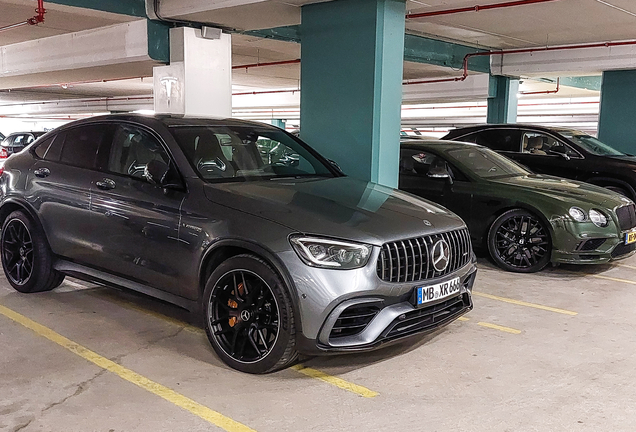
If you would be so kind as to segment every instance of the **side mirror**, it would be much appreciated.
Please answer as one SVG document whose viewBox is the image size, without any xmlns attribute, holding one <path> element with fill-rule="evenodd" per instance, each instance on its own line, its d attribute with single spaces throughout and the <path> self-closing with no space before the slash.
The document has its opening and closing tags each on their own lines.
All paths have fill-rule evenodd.
<svg viewBox="0 0 636 432">
<path fill-rule="evenodd" d="M 429 169 L 427 175 L 429 178 L 440 179 L 447 179 L 451 184 L 453 183 L 452 178 L 446 167 L 440 166 L 434 166 Z"/>
<path fill-rule="evenodd" d="M 143 175 L 145 179 L 154 184 L 161 186 L 165 185 L 167 176 L 169 171 L 169 166 L 165 162 L 158 160 L 152 160 L 145 166 Z"/>
</svg>

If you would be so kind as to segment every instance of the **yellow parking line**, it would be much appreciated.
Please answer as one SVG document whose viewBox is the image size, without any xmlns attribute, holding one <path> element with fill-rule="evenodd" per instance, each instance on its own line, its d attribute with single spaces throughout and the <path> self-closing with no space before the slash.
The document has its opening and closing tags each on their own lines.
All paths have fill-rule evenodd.
<svg viewBox="0 0 636 432">
<path fill-rule="evenodd" d="M 596 274 L 590 274 L 590 276 L 601 279 L 609 280 L 624 283 L 636 285 L 636 281 L 634 281 L 623 279 L 610 277 Z"/>
<path fill-rule="evenodd" d="M 0 305 L 0 313 L 10 319 L 33 331 L 37 334 L 57 344 L 73 353 L 137 386 L 150 392 L 179 407 L 184 409 L 210 423 L 229 432 L 255 432 L 253 429 L 194 401 L 169 388 L 151 380 L 104 357 L 74 342 L 46 327 L 10 309 Z"/>
<path fill-rule="evenodd" d="M 636 266 L 629 265 L 625 264 L 618 263 L 614 263 L 614 265 L 627 268 L 634 269 L 636 270 Z"/>
<path fill-rule="evenodd" d="M 496 300 L 512 304 L 534 308 L 553 312 L 573 316 L 578 315 L 578 313 L 572 311 L 536 304 L 522 301 L 503 297 L 496 296 L 489 294 L 473 291 L 472 294 L 478 296 L 494 300 Z"/>
<path fill-rule="evenodd" d="M 469 318 L 463 317 L 459 317 L 458 320 L 461 321 L 469 321 Z"/>
<path fill-rule="evenodd" d="M 304 375 L 323 381 L 340 388 L 366 398 L 373 398 L 380 394 L 362 386 L 355 384 L 334 376 L 329 375 L 319 370 L 307 367 L 301 364 L 298 364 L 291 367 L 293 369 Z"/>
<path fill-rule="evenodd" d="M 346 390 L 364 397 L 371 398 L 377 396 L 378 393 L 361 386 L 348 382 L 340 378 L 335 377 L 318 370 L 310 368 L 306 368 L 301 365 L 296 365 L 291 368 L 307 376 L 323 381 L 340 388 Z M 205 330 L 191 325 L 177 319 L 152 311 L 145 309 L 127 301 L 108 297 L 108 298 L 94 294 L 90 295 L 119 305 L 128 309 L 137 311 L 149 315 L 185 329 L 194 333 L 205 334 Z"/>
<path fill-rule="evenodd" d="M 482 322 L 478 322 L 477 325 L 497 330 L 504 332 L 515 334 L 520 334 L 521 332 L 522 331 L 512 328 L 498 325 L 490 323 Z"/>
<path fill-rule="evenodd" d="M 134 310 L 159 319 L 174 325 L 181 327 L 190 332 L 200 334 L 205 334 L 205 330 L 187 323 L 178 319 L 141 307 L 132 302 L 125 300 L 108 296 L 104 296 L 94 293 L 90 293 L 89 295 L 118 305 L 130 310 Z"/>
</svg>

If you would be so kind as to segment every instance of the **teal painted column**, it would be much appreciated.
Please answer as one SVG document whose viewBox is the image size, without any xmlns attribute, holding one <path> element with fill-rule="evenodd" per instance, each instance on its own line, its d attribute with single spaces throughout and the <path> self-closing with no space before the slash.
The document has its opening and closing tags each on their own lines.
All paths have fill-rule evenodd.
<svg viewBox="0 0 636 432">
<path fill-rule="evenodd" d="M 336 161 L 347 175 L 374 182 L 396 188 L 398 179 L 405 21 L 405 0 L 336 0 L 329 2 L 302 6 L 301 43 L 301 137 L 325 156 Z"/>
<path fill-rule="evenodd" d="M 604 71 L 601 89 L 601 97 L 599 123 L 599 139 L 612 147 L 630 154 L 634 154 L 636 150 L 636 70 L 626 70 L 622 71 Z"/>
<path fill-rule="evenodd" d="M 517 119 L 518 96 L 519 84 L 518 80 L 503 76 L 491 76 L 489 86 L 488 108 L 487 115 L 487 122 L 492 124 L 509 123 L 515 123 Z"/>
</svg>

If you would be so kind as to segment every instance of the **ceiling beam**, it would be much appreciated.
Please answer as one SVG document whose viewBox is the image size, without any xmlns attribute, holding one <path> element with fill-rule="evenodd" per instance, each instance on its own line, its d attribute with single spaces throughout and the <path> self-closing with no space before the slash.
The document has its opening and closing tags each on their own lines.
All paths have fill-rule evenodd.
<svg viewBox="0 0 636 432">
<path fill-rule="evenodd" d="M 146 4 L 145 0 L 72 0 L 46 0 L 47 2 L 57 4 L 75 7 L 90 9 L 132 16 L 142 17 L 146 18 Z"/>
</svg>

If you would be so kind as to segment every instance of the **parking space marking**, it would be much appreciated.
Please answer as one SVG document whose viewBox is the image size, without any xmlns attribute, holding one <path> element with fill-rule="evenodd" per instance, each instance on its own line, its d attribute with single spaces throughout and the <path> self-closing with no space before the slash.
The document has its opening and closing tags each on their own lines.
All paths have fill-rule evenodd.
<svg viewBox="0 0 636 432">
<path fill-rule="evenodd" d="M 130 310 L 137 311 L 162 320 L 171 324 L 182 328 L 190 332 L 200 334 L 205 334 L 205 330 L 175 318 L 173 318 L 164 314 L 141 307 L 132 302 L 125 300 L 108 296 L 109 297 L 98 295 L 100 294 L 92 293 L 90 295 L 101 300 L 107 301 L 118 305 Z"/>
<path fill-rule="evenodd" d="M 489 294 L 473 291 L 472 294 L 477 296 L 508 303 L 523 306 L 539 309 L 562 314 L 573 316 L 578 315 L 578 313 L 572 311 L 551 307 L 533 303 L 526 302 L 509 298 L 501 297 Z"/>
<path fill-rule="evenodd" d="M 621 267 L 623 267 L 636 270 L 636 266 L 629 265 L 620 263 L 612 263 L 615 265 Z"/>
<path fill-rule="evenodd" d="M 636 281 L 629 280 L 617 278 L 606 276 L 595 274 L 590 274 L 590 276 L 601 279 L 609 280 L 624 283 L 636 285 Z"/>
<path fill-rule="evenodd" d="M 498 325 L 490 323 L 482 322 L 478 322 L 477 325 L 484 327 L 493 329 L 513 334 L 521 334 L 521 331 L 513 328 Z"/>
<path fill-rule="evenodd" d="M 342 389 L 367 398 L 376 397 L 379 393 L 375 392 L 364 387 L 347 381 L 340 378 L 329 375 L 319 370 L 311 368 L 307 368 L 302 365 L 295 365 L 290 368 L 304 375 L 330 384 Z M 114 303 L 128 309 L 136 311 L 149 315 L 185 329 L 191 332 L 201 334 L 205 334 L 205 330 L 195 326 L 186 323 L 180 320 L 138 306 L 131 302 L 124 300 L 102 296 L 92 293 L 90 295 L 100 299 Z"/>
<path fill-rule="evenodd" d="M 471 319 L 464 317 L 460 317 L 459 316 L 458 321 L 468 321 Z"/>
<path fill-rule="evenodd" d="M 37 334 L 57 344 L 73 353 L 98 366 L 115 374 L 121 378 L 146 390 L 220 428 L 230 432 L 255 432 L 253 429 L 203 405 L 169 388 L 151 380 L 104 357 L 76 343 L 48 328 L 10 309 L 0 305 L 0 314 L 33 331 Z"/>
<path fill-rule="evenodd" d="M 293 369 L 306 376 L 320 380 L 345 390 L 366 398 L 374 398 L 380 394 L 367 388 L 347 381 L 337 377 L 329 375 L 319 370 L 307 367 L 301 364 L 298 364 L 291 367 Z"/>
</svg>

